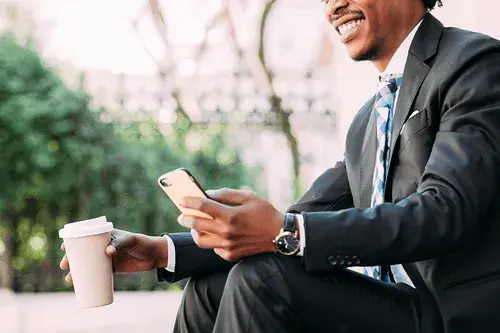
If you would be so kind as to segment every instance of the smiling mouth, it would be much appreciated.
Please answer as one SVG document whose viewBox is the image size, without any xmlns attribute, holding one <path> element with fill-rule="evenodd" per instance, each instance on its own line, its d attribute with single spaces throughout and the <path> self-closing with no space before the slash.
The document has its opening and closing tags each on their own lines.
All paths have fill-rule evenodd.
<svg viewBox="0 0 500 333">
<path fill-rule="evenodd" d="M 336 29 L 342 38 L 343 43 L 350 41 L 354 36 L 359 29 L 360 25 L 366 20 L 364 19 L 353 19 L 343 24 L 338 26 Z"/>
<path fill-rule="evenodd" d="M 339 32 L 342 36 L 350 33 L 354 30 L 356 30 L 359 26 L 364 20 L 365 19 L 361 19 L 359 20 L 353 20 L 346 23 L 338 27 L 338 30 Z"/>
</svg>

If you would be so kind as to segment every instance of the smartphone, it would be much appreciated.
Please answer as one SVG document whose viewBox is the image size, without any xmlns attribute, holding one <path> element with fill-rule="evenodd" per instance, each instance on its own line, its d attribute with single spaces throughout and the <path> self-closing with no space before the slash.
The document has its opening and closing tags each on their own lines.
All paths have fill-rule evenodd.
<svg viewBox="0 0 500 333">
<path fill-rule="evenodd" d="M 180 168 L 161 175 L 158 179 L 158 184 L 181 212 L 185 215 L 196 216 L 209 219 L 212 219 L 212 217 L 202 212 L 180 206 L 180 203 L 183 197 L 190 197 L 209 198 L 193 175 L 185 168 Z"/>
</svg>

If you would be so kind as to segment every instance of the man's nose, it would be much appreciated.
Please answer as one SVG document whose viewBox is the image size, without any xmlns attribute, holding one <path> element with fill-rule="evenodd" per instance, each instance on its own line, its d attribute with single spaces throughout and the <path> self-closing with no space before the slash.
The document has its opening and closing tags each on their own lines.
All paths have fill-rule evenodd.
<svg viewBox="0 0 500 333">
<path fill-rule="evenodd" d="M 343 9 L 349 6 L 349 0 L 330 0 L 326 6 L 325 9 L 325 16 L 328 22 L 332 22 L 333 16 Z"/>
</svg>

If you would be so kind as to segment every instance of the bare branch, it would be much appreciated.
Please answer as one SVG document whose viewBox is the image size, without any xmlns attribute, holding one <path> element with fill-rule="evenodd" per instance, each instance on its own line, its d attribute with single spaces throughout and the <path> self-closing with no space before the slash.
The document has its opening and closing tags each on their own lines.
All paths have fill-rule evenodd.
<svg viewBox="0 0 500 333">
<path fill-rule="evenodd" d="M 220 22 L 222 18 L 223 18 L 226 11 L 226 7 L 225 9 L 224 7 L 214 15 L 209 21 L 207 25 L 204 30 L 204 35 L 200 44 L 195 53 L 194 59 L 196 60 L 200 60 L 206 51 L 208 47 L 208 43 L 209 35 L 216 27 Z"/>
<path fill-rule="evenodd" d="M 231 12 L 232 8 L 229 4 L 230 4 L 229 0 L 228 0 L 226 9 L 227 9 L 225 13 L 228 26 L 229 30 L 230 37 L 234 48 L 239 57 L 242 58 L 244 57 L 244 50 L 239 43 L 237 35 L 236 29 Z"/>
<path fill-rule="evenodd" d="M 263 70 L 259 59 L 245 50 L 241 45 L 239 41 L 234 16 L 239 3 L 236 1 L 226 0 L 230 6 L 227 7 L 226 18 L 229 30 L 229 36 L 233 47 L 235 51 L 238 56 L 247 66 L 250 72 L 250 75 L 255 81 L 259 86 L 268 86 L 266 75 Z"/>
<path fill-rule="evenodd" d="M 277 0 L 269 0 L 266 4 L 263 11 L 260 22 L 259 45 L 259 49 L 258 53 L 261 64 L 263 69 L 266 74 L 267 78 L 272 94 L 276 96 L 273 84 L 273 72 L 269 69 L 265 53 L 265 36 L 267 24 L 268 24 L 269 16 L 274 6 L 277 2 Z"/>
<path fill-rule="evenodd" d="M 226 0 L 225 3 L 220 10 L 216 12 L 214 16 L 210 19 L 204 30 L 204 34 L 201 42 L 199 46 L 195 52 L 193 59 L 196 64 L 200 63 L 208 49 L 208 42 L 209 36 L 213 29 L 215 29 L 217 26 L 225 16 L 226 10 L 227 12 L 228 1 Z M 191 76 L 186 85 L 188 87 L 192 85 L 192 81 L 197 77 L 199 67 L 197 66 L 194 72 Z"/>
<path fill-rule="evenodd" d="M 300 172 L 301 163 L 297 137 L 293 134 L 290 118 L 291 113 L 283 109 L 281 98 L 276 93 L 274 86 L 274 76 L 267 62 L 265 50 L 265 42 L 266 30 L 269 20 L 269 16 L 271 12 L 278 0 L 269 0 L 265 6 L 261 18 L 260 25 L 259 50 L 258 54 L 261 65 L 266 74 L 271 94 L 271 99 L 270 97 L 272 111 L 275 114 L 281 129 L 287 140 L 292 157 L 293 162 L 294 180 L 294 197 L 297 198 L 301 195 Z"/>
<path fill-rule="evenodd" d="M 189 128 L 193 122 L 191 118 L 188 114 L 182 100 L 180 90 L 176 83 L 175 76 L 175 72 L 176 66 L 174 62 L 173 48 L 168 38 L 168 27 L 158 0 L 148 0 L 148 8 L 158 35 L 163 42 L 167 58 L 165 62 L 159 61 L 149 49 L 141 36 L 138 28 L 137 21 L 134 22 L 134 28 L 144 49 L 157 66 L 159 76 L 163 83 L 168 78 L 172 87 L 171 96 L 176 101 L 177 107 L 175 111 L 177 116 L 186 120 Z"/>
<path fill-rule="evenodd" d="M 138 38 L 139 41 L 144 50 L 155 65 L 160 73 L 165 73 L 165 70 L 161 61 L 156 58 L 153 53 L 146 44 L 140 33 L 137 20 L 134 20 L 132 23 L 133 30 Z"/>
<path fill-rule="evenodd" d="M 168 74 L 173 73 L 176 67 L 174 63 L 175 61 L 172 50 L 172 46 L 168 38 L 168 27 L 163 14 L 158 0 L 149 0 L 149 10 L 155 27 L 158 35 L 161 39 L 164 45 L 165 51 L 167 55 L 167 68 Z"/>
</svg>

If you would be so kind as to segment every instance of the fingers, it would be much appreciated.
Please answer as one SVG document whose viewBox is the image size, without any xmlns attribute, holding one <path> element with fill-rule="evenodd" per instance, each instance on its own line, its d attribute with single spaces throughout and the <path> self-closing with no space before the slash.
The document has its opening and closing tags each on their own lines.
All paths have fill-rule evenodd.
<svg viewBox="0 0 500 333">
<path fill-rule="evenodd" d="M 192 216 L 185 215 L 181 214 L 178 218 L 178 223 L 187 228 L 192 229 L 205 233 L 218 233 L 216 228 L 218 224 L 212 219 L 208 219 Z"/>
<path fill-rule="evenodd" d="M 215 218 L 227 216 L 231 212 L 231 207 L 225 205 L 208 198 L 185 197 L 180 205 L 186 208 L 197 210 L 209 215 L 210 216 Z"/>
<path fill-rule="evenodd" d="M 223 248 L 215 248 L 214 251 L 218 256 L 227 261 L 232 262 L 236 261 L 237 260 L 241 258 L 234 252 L 236 251 L 231 251 L 227 249 Z"/>
<path fill-rule="evenodd" d="M 62 270 L 66 270 L 69 269 L 69 264 L 68 260 L 67 255 L 64 255 L 64 256 L 60 263 L 60 267 Z"/>
<path fill-rule="evenodd" d="M 223 188 L 218 190 L 212 190 L 206 191 L 207 195 L 212 199 L 220 203 L 233 206 L 237 205 L 241 205 L 247 201 L 249 196 L 254 193 L 249 191 L 229 189 L 230 188 Z"/>
<path fill-rule="evenodd" d="M 117 251 L 115 246 L 110 244 L 106 247 L 105 251 L 108 256 L 113 256 L 117 254 Z"/>
<path fill-rule="evenodd" d="M 73 285 L 73 281 L 71 273 L 68 273 L 65 278 L 65 280 L 69 285 Z"/>
<path fill-rule="evenodd" d="M 192 229 L 191 234 L 195 243 L 201 248 L 206 249 L 223 248 L 221 247 L 228 248 L 232 248 L 236 243 L 233 241 L 226 239 L 214 234 L 209 234 L 205 233 Z"/>
<path fill-rule="evenodd" d="M 110 244 L 105 249 L 107 255 L 113 256 L 119 253 L 125 249 L 132 248 L 137 242 L 137 236 L 133 233 L 127 232 L 122 230 L 114 229 L 111 234 L 112 236 Z"/>
<path fill-rule="evenodd" d="M 64 253 L 65 251 L 65 246 L 64 241 L 61 245 L 61 249 Z"/>
<path fill-rule="evenodd" d="M 241 234 L 236 226 L 230 223 L 225 223 L 218 220 L 207 219 L 191 216 L 183 215 L 179 215 L 178 220 L 179 224 L 203 234 L 206 234 L 216 236 L 218 241 L 222 241 L 225 240 L 230 243 L 235 240 L 239 239 Z M 213 244 L 214 243 L 209 243 L 208 248 L 212 248 L 218 246 Z"/>
<path fill-rule="evenodd" d="M 68 270 L 69 268 L 69 262 L 66 254 L 65 254 L 60 263 L 60 265 L 59 265 L 62 270 Z M 74 284 L 73 283 L 73 281 L 71 273 L 68 273 L 65 277 L 65 281 L 70 285 Z M 65 251 L 65 247 L 63 242 L 61 245 L 61 250 L 64 251 Z"/>
<path fill-rule="evenodd" d="M 276 250 L 273 244 L 265 241 L 264 243 L 255 243 L 241 244 L 228 248 L 214 248 L 214 252 L 218 255 L 223 259 L 227 261 L 233 262 L 247 257 L 262 253 L 276 253 Z"/>
</svg>

